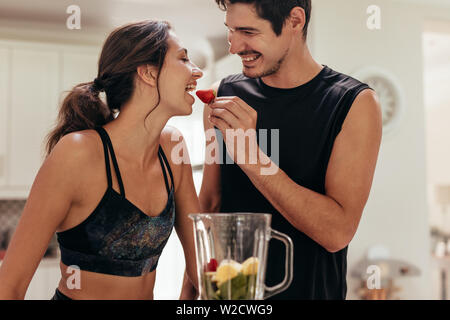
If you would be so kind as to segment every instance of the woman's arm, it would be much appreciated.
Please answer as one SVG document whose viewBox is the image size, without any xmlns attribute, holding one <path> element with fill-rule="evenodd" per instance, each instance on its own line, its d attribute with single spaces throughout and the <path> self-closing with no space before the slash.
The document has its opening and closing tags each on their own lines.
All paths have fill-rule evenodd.
<svg viewBox="0 0 450 320">
<path fill-rule="evenodd" d="M 20 219 L 10 243 L 4 260 L 0 268 L 0 299 L 24 299 L 29 284 L 44 254 L 55 231 L 65 218 L 75 197 L 77 180 L 76 176 L 80 169 L 80 160 L 84 155 L 79 141 L 75 141 L 74 134 L 61 139 L 41 167 L 35 179 Z"/>
<path fill-rule="evenodd" d="M 191 165 L 186 145 L 180 132 L 174 128 L 165 128 L 165 139 L 170 146 L 170 153 L 167 154 L 172 169 L 176 175 L 174 176 L 175 184 L 175 193 L 176 211 L 175 228 L 184 250 L 186 266 L 186 270 L 183 285 L 183 289 L 180 298 L 187 299 L 194 299 L 195 295 L 195 291 L 197 287 L 197 277 L 196 260 L 194 239 L 193 226 L 192 220 L 188 216 L 189 213 L 200 213 L 200 206 L 194 184 Z M 187 286 L 190 292 L 189 294 L 184 290 Z M 179 163 L 182 158 L 178 158 L 180 153 L 183 159 L 182 163 Z M 192 288 L 192 283 L 196 287 Z M 181 154 L 180 150 L 183 150 Z"/>
</svg>

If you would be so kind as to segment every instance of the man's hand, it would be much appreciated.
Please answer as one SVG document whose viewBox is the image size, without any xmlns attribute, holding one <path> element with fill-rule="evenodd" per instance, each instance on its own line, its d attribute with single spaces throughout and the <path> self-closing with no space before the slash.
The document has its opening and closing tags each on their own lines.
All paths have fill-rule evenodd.
<svg viewBox="0 0 450 320">
<path fill-rule="evenodd" d="M 256 132 L 257 114 L 256 110 L 254 109 L 237 96 L 231 97 L 220 97 L 216 98 L 214 103 L 210 105 L 211 111 L 209 118 L 210 123 L 217 127 L 222 133 L 223 138 L 226 144 L 228 153 L 235 163 L 239 165 L 246 164 L 256 164 L 257 158 L 260 151 L 257 142 Z M 249 141 L 246 144 L 247 136 Z"/>
</svg>

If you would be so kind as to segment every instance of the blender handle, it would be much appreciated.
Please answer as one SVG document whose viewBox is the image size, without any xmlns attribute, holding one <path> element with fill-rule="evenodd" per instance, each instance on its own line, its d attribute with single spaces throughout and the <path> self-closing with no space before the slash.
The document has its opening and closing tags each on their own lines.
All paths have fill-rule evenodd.
<svg viewBox="0 0 450 320">
<path fill-rule="evenodd" d="M 293 245 L 292 241 L 289 236 L 286 235 L 271 228 L 271 238 L 273 238 L 282 241 L 285 245 L 286 249 L 285 270 L 285 276 L 282 282 L 277 285 L 270 287 L 264 284 L 265 290 L 264 299 L 266 299 L 285 290 L 289 287 L 292 282 L 293 278 Z"/>
</svg>

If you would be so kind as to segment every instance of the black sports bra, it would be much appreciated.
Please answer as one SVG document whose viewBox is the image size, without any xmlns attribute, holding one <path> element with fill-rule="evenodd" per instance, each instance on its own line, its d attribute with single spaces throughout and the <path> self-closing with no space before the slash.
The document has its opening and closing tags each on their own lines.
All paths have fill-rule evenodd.
<svg viewBox="0 0 450 320">
<path fill-rule="evenodd" d="M 156 269 L 160 255 L 168 240 L 174 226 L 175 214 L 174 187 L 172 174 L 169 164 L 161 146 L 159 146 L 158 154 L 168 194 L 168 200 L 164 210 L 158 216 L 152 217 L 145 214 L 125 197 L 125 192 L 115 154 L 109 137 L 105 129 L 99 127 L 95 129 L 100 135 L 104 149 L 106 170 L 108 182 L 108 187 L 95 210 L 80 224 L 68 230 L 57 233 L 57 237 L 61 252 L 61 261 L 68 266 L 78 266 L 81 270 L 121 276 L 141 276 Z M 120 190 L 120 194 L 112 188 L 112 180 L 108 150 L 109 150 L 115 170 Z M 165 168 L 168 170 L 171 180 L 171 189 L 169 185 Z"/>
</svg>

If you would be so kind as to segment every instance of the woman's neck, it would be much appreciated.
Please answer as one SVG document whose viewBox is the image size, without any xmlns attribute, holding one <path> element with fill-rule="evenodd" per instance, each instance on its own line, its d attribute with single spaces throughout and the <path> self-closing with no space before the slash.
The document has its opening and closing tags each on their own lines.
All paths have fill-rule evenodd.
<svg viewBox="0 0 450 320">
<path fill-rule="evenodd" d="M 105 125 L 106 129 L 110 135 L 115 147 L 117 146 L 116 153 L 118 157 L 122 158 L 129 163 L 135 165 L 143 170 L 154 164 L 157 159 L 161 133 L 168 120 L 160 114 L 155 111 L 145 119 L 142 115 L 137 115 L 132 108 L 123 108 L 123 109 L 116 119 Z"/>
</svg>

